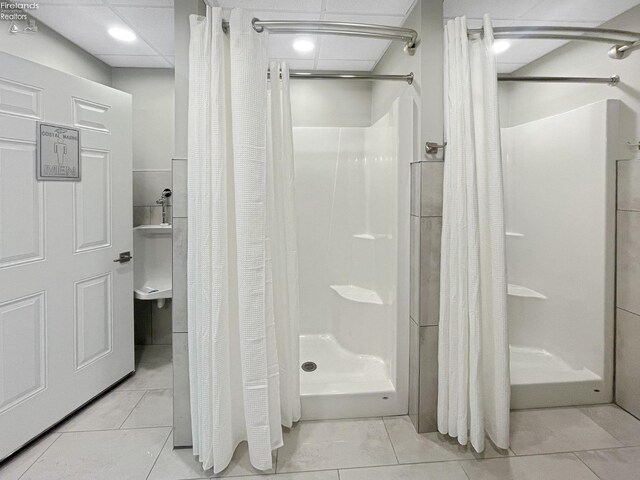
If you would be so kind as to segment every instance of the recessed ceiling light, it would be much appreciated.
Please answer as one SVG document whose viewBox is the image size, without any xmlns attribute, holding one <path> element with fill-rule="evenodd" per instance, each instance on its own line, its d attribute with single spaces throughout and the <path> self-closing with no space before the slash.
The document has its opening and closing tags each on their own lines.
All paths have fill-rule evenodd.
<svg viewBox="0 0 640 480">
<path fill-rule="evenodd" d="M 295 41 L 294 40 L 293 47 L 294 49 L 299 52 L 305 53 L 314 50 L 315 47 L 314 42 L 308 39 L 299 39 Z"/>
<path fill-rule="evenodd" d="M 510 42 L 506 40 L 495 40 L 493 44 L 492 49 L 494 54 L 499 54 L 507 50 L 510 46 Z"/>
<path fill-rule="evenodd" d="M 114 38 L 118 40 L 126 42 L 130 42 L 135 41 L 137 37 L 135 33 L 129 29 L 118 27 L 113 27 L 108 30 L 109 34 Z"/>
</svg>

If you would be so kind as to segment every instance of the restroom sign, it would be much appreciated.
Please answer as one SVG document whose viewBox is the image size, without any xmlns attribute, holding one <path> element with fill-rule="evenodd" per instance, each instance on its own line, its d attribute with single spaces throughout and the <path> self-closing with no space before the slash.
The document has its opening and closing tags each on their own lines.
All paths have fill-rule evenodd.
<svg viewBox="0 0 640 480">
<path fill-rule="evenodd" d="M 80 130 L 66 126 L 37 122 L 37 180 L 80 181 Z"/>
</svg>

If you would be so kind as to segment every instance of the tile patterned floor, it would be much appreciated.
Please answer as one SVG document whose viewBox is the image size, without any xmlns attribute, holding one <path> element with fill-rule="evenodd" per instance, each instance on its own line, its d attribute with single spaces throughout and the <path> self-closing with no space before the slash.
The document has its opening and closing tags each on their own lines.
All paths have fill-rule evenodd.
<svg viewBox="0 0 640 480">
<path fill-rule="evenodd" d="M 587 407 L 544 409 L 512 412 L 512 449 L 504 453 L 492 448 L 488 442 L 484 455 L 478 455 L 435 433 L 417 434 L 407 417 L 395 417 L 326 421 L 302 422 L 285 433 L 285 446 L 274 454 L 274 472 L 256 472 L 249 463 L 246 444 L 241 444 L 230 466 L 219 476 L 243 480 L 499 480 L 640 480 L 640 422 L 613 404 Z M 172 449 L 172 380 L 171 347 L 148 346 L 136 352 L 137 373 L 112 391 L 93 402 L 64 423 L 0 466 L 0 480 L 196 480 L 214 477 L 211 471 L 203 471 L 189 449 Z"/>
</svg>

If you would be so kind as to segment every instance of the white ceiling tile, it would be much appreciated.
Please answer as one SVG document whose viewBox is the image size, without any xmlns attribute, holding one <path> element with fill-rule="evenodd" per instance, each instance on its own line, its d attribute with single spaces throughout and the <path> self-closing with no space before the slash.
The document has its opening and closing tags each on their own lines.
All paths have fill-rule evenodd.
<svg viewBox="0 0 640 480">
<path fill-rule="evenodd" d="M 366 12 L 371 14 L 394 15 L 406 15 L 410 10 L 416 0 L 326 0 L 326 12 L 338 12 L 359 13 Z"/>
<path fill-rule="evenodd" d="M 504 63 L 498 62 L 497 65 L 497 73 L 501 74 L 504 73 L 512 73 L 512 72 L 521 68 L 527 64 L 517 63 Z"/>
<path fill-rule="evenodd" d="M 304 59 L 314 59 L 316 55 L 316 52 L 319 47 L 318 37 L 306 35 L 269 35 L 269 57 L 279 59 L 279 58 Z M 293 46 L 294 41 L 299 38 L 303 38 L 312 41 L 316 47 L 315 49 L 309 52 L 299 52 L 294 49 Z"/>
<path fill-rule="evenodd" d="M 107 3 L 114 6 L 122 6 L 135 7 L 139 6 L 154 7 L 161 7 L 174 8 L 174 0 L 103 0 Z"/>
<path fill-rule="evenodd" d="M 40 5 L 39 9 L 33 12 L 33 16 L 77 45 L 93 54 L 130 55 L 153 55 L 158 54 L 140 38 L 133 42 L 122 42 L 115 39 L 108 34 L 108 29 L 114 27 L 129 28 L 111 9 L 105 6 L 66 6 Z"/>
<path fill-rule="evenodd" d="M 320 11 L 316 13 L 304 12 L 277 12 L 266 10 L 256 10 L 252 13 L 258 18 L 262 20 L 291 20 L 314 21 L 319 21 L 321 17 Z"/>
<path fill-rule="evenodd" d="M 330 36 L 324 36 L 320 41 L 319 59 L 348 60 L 352 59 L 363 60 L 373 60 L 377 61 L 388 48 L 390 41 L 374 39 L 352 37 Z"/>
<path fill-rule="evenodd" d="M 67 4 L 67 5 L 71 4 L 76 5 L 102 5 L 104 1 L 100 0 L 42 0 L 38 1 L 38 5 L 62 5 Z M 24 3 L 31 3 L 29 2 L 21 2 Z M 28 12 L 31 13 L 31 10 Z"/>
<path fill-rule="evenodd" d="M 161 56 L 146 56 L 124 55 L 96 55 L 96 57 L 113 67 L 126 67 L 149 68 L 172 68 L 172 65 L 165 59 Z"/>
<path fill-rule="evenodd" d="M 174 10 L 167 8 L 143 7 L 115 7 L 117 12 L 121 14 L 132 26 L 137 33 L 161 54 L 166 55 L 170 55 L 174 53 Z"/>
<path fill-rule="evenodd" d="M 595 21 L 601 23 L 612 18 L 639 4 L 637 0 L 542 0 L 535 6 L 522 15 L 520 19 L 539 20 L 572 21 L 576 22 L 587 21 Z"/>
<path fill-rule="evenodd" d="M 374 15 L 352 14 L 332 14 L 326 13 L 323 20 L 330 21 L 342 22 L 363 23 L 393 26 L 402 26 L 406 17 L 402 16 L 386 16 Z"/>
<path fill-rule="evenodd" d="M 483 18 L 477 18 L 467 17 L 467 27 L 475 29 L 476 28 L 481 28 L 483 25 Z M 491 22 L 493 27 L 497 27 L 510 26 L 514 24 L 514 20 L 494 19 L 492 18 Z M 453 18 L 444 18 L 444 26 Z M 519 26 L 521 22 L 517 22 Z"/>
<path fill-rule="evenodd" d="M 482 18 L 484 14 L 489 13 L 493 19 L 510 19 L 517 18 L 539 4 L 541 0 L 488 0 L 484 1 L 472 0 L 444 0 L 444 10 L 443 17 L 450 18 L 465 15 L 471 18 Z M 555 0 L 560 4 L 566 0 Z"/>
<path fill-rule="evenodd" d="M 297 11 L 320 12 L 322 3 L 322 0 L 218 0 L 218 4 L 224 8 L 241 8 L 262 10 Z"/>
<path fill-rule="evenodd" d="M 523 39 L 525 40 L 509 39 L 510 47 L 505 51 L 497 55 L 497 62 L 512 63 L 522 63 L 527 64 L 567 43 L 566 41 L 558 40 Z"/>
<path fill-rule="evenodd" d="M 583 21 L 582 22 L 565 20 L 561 21 L 547 20 L 535 20 L 519 19 L 517 20 L 508 22 L 508 26 L 516 25 L 521 26 L 564 26 L 587 27 L 594 27 L 598 26 L 603 22 L 597 21 L 589 21 L 591 22 Z"/>
<path fill-rule="evenodd" d="M 343 70 L 366 71 L 372 71 L 377 62 L 374 60 L 325 60 L 319 59 L 317 63 L 317 70 Z"/>
</svg>

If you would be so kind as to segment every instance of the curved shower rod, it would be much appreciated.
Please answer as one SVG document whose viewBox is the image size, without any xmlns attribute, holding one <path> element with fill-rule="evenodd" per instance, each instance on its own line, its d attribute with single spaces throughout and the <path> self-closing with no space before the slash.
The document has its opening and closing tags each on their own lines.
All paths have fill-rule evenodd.
<svg viewBox="0 0 640 480">
<path fill-rule="evenodd" d="M 254 17 L 252 24 L 255 31 L 260 33 L 266 30 L 274 34 L 297 34 L 302 33 L 311 34 L 351 36 L 380 39 L 399 40 L 405 43 L 404 51 L 410 55 L 414 55 L 418 40 L 417 30 L 407 28 L 373 24 L 354 23 L 348 22 L 320 21 L 274 20 L 261 20 Z M 229 21 L 223 20 L 222 27 L 226 33 L 229 28 Z"/>
<path fill-rule="evenodd" d="M 640 48 L 640 32 L 592 27 L 537 26 L 512 26 L 508 27 L 494 27 L 493 32 L 496 39 L 510 38 L 515 39 L 546 39 L 588 41 L 614 44 L 607 54 L 613 59 L 623 59 L 633 50 Z M 467 30 L 469 35 L 482 35 L 484 30 L 480 28 Z"/>
</svg>

